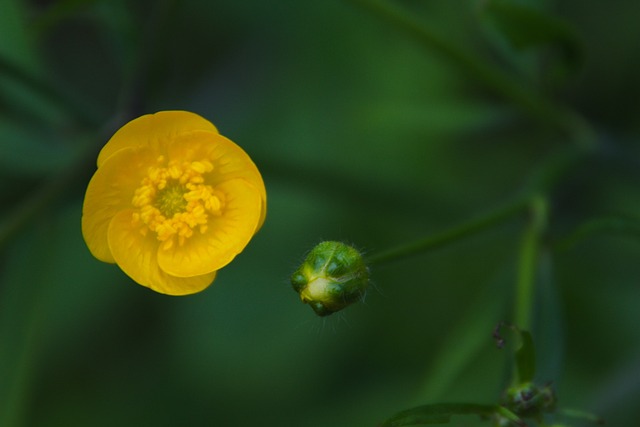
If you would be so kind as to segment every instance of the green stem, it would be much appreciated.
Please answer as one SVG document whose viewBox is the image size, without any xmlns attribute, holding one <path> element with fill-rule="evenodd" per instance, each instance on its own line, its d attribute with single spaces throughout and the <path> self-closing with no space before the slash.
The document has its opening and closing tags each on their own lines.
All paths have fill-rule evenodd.
<svg viewBox="0 0 640 427">
<path fill-rule="evenodd" d="M 538 89 L 525 86 L 511 75 L 464 50 L 447 39 L 438 35 L 408 12 L 396 6 L 385 0 L 349 0 L 355 3 L 359 4 L 413 38 L 423 45 L 439 54 L 487 86 L 491 88 L 501 96 L 516 105 L 522 110 L 544 123 L 548 124 L 564 133 L 576 144 L 584 148 L 590 148 L 594 145 L 595 133 L 589 124 L 577 113 L 544 97 Z"/>
<path fill-rule="evenodd" d="M 512 423 L 518 426 L 524 426 L 528 425 L 514 413 L 505 407 L 501 405 L 498 405 L 496 409 L 496 413 L 503 417 Z"/>
<path fill-rule="evenodd" d="M 640 239 L 640 219 L 632 217 L 618 216 L 596 218 L 586 221 L 581 224 L 567 236 L 561 239 L 555 243 L 554 248 L 559 252 L 565 251 L 572 248 L 582 241 L 594 235 L 601 233 L 607 233 L 637 240 Z"/>
<path fill-rule="evenodd" d="M 529 199 L 525 198 L 518 198 L 512 202 L 498 208 L 482 216 L 452 227 L 443 231 L 404 245 L 381 252 L 367 257 L 366 262 L 370 265 L 379 265 L 406 258 L 438 248 L 491 227 L 512 217 L 520 212 L 530 205 Z"/>
<path fill-rule="evenodd" d="M 596 424 L 601 425 L 605 424 L 604 420 L 600 417 L 596 415 L 579 410 L 569 409 L 563 409 L 559 411 L 561 415 L 574 419 L 587 421 Z"/>
<path fill-rule="evenodd" d="M 530 199 L 530 218 L 522 237 L 519 254 L 518 273 L 516 287 L 516 296 L 514 312 L 514 323 L 520 330 L 531 331 L 532 323 L 532 316 L 534 300 L 534 288 L 536 267 L 539 253 L 541 236 L 545 228 L 546 224 L 548 207 L 546 199 L 540 196 Z"/>
</svg>

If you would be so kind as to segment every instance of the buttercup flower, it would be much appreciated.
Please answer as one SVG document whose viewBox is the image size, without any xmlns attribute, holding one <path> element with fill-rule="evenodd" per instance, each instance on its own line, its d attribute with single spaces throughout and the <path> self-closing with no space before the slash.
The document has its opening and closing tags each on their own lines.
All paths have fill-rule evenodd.
<svg viewBox="0 0 640 427">
<path fill-rule="evenodd" d="M 85 241 L 92 254 L 101 261 L 115 263 L 136 282 L 157 292 L 173 295 L 185 295 L 201 291 L 212 283 L 218 270 L 233 260 L 244 248 L 263 223 L 266 215 L 266 192 L 262 178 L 256 166 L 241 148 L 220 134 L 212 123 L 193 113 L 182 111 L 165 111 L 135 119 L 118 130 L 102 149 L 97 159 L 97 169 L 88 186 L 83 205 L 82 230 Z"/>
</svg>

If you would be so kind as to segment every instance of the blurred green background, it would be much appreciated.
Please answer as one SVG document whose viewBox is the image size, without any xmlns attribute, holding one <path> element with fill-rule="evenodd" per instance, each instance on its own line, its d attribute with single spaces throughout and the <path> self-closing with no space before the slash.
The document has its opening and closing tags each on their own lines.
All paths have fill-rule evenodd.
<svg viewBox="0 0 640 427">
<path fill-rule="evenodd" d="M 518 193 L 545 160 L 571 144 L 560 132 L 527 116 L 453 62 L 348 0 L 299 1 L 0 0 L 0 426 L 375 426 L 396 411 L 415 405 L 440 401 L 496 402 L 507 378 L 508 353 L 496 349 L 490 334 L 497 321 L 509 320 L 522 220 L 517 218 L 439 250 L 372 269 L 373 283 L 365 301 L 321 320 L 294 293 L 287 279 L 311 247 L 323 239 L 344 240 L 371 254 L 436 232 L 488 211 Z M 270 207 L 264 228 L 205 292 L 187 297 L 167 297 L 136 285 L 116 267 L 93 259 L 81 238 L 80 219 L 84 190 L 95 168 L 95 155 L 116 128 L 134 116 L 169 109 L 188 109 L 205 117 L 250 154 L 264 175 Z M 396 4 L 442 37 L 584 115 L 597 132 L 597 148 L 561 176 L 550 191 L 549 247 L 590 218 L 615 215 L 633 219 L 640 211 L 640 78 L 640 3 L 620 0 L 615 5 L 593 0 L 527 2 L 574 27 L 585 59 L 563 77 L 554 66 L 562 62 L 553 46 L 523 52 L 513 48 L 487 18 L 482 0 L 396 0 Z M 610 426 L 628 426 L 640 420 L 640 242 L 636 231 L 592 234 L 566 250 L 546 250 L 538 277 L 540 304 L 536 306 L 540 382 L 553 380 L 562 405 L 601 414 Z M 451 425 L 489 425 L 463 416 Z"/>
</svg>

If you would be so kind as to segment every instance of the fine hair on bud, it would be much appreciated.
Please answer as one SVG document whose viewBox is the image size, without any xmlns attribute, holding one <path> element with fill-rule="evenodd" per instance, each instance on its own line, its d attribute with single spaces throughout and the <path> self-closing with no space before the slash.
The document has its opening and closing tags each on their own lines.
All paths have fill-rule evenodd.
<svg viewBox="0 0 640 427">
<path fill-rule="evenodd" d="M 350 245 L 336 241 L 323 241 L 314 247 L 309 253 L 302 264 L 291 276 L 291 282 L 294 289 L 299 295 L 303 303 L 308 304 L 318 316 L 326 316 L 336 312 L 362 299 L 369 284 L 369 270 L 364 261 L 361 253 Z"/>
</svg>

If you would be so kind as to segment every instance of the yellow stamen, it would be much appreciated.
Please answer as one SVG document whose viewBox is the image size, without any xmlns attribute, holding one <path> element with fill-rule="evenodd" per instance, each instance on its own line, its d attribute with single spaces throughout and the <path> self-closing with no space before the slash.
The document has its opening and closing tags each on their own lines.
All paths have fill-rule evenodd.
<svg viewBox="0 0 640 427">
<path fill-rule="evenodd" d="M 214 167 L 210 161 L 184 162 L 180 163 L 173 161 L 166 164 L 163 156 L 158 156 L 157 161 L 158 166 L 150 167 L 135 192 L 132 203 L 136 210 L 132 218 L 133 223 L 140 226 L 140 231 L 144 236 L 150 231 L 156 233 L 157 239 L 162 242 L 161 249 L 170 250 L 175 244 L 182 245 L 194 234 L 194 230 L 204 233 L 208 228 L 207 224 L 210 215 L 216 216 L 221 215 L 224 205 L 224 196 L 209 185 L 205 184 L 206 180 L 204 175 L 212 171 Z"/>
</svg>

